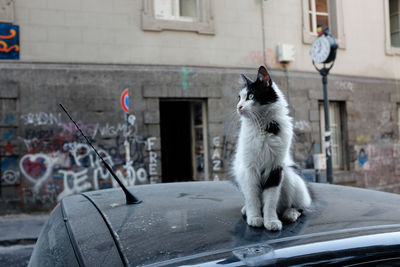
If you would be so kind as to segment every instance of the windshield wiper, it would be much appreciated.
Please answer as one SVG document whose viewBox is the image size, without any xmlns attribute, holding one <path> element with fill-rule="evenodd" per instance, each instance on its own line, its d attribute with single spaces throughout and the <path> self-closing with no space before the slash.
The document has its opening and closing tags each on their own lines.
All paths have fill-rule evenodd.
<svg viewBox="0 0 400 267">
<path fill-rule="evenodd" d="M 115 179 L 122 189 L 126 197 L 126 203 L 129 204 L 138 204 L 142 202 L 142 201 L 135 197 L 126 187 L 117 176 L 112 169 L 98 152 L 88 139 L 84 134 L 77 124 L 72 118 L 64 106 L 60 103 L 60 106 L 74 124 L 79 131 L 85 139 L 89 145 L 90 145 L 97 155 L 102 161 L 106 168 L 110 173 L 114 179 Z"/>
</svg>

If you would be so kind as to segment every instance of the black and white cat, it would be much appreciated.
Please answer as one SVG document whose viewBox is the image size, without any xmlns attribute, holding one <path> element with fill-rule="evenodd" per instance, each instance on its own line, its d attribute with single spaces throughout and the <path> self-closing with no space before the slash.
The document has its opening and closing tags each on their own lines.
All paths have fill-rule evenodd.
<svg viewBox="0 0 400 267">
<path fill-rule="evenodd" d="M 298 171 L 290 155 L 290 149 L 292 141 L 293 131 L 292 119 L 289 115 L 288 106 L 283 94 L 272 80 L 266 68 L 262 66 L 258 69 L 257 80 L 253 82 L 242 74 L 245 86 L 239 93 L 239 102 L 236 107 L 241 119 L 241 125 L 236 152 L 233 163 L 233 173 L 246 201 L 241 214 L 246 215 L 248 225 L 256 227 L 264 226 L 267 230 L 282 230 L 282 224 L 277 215 L 281 214 L 284 221 L 294 222 L 301 215 L 301 211 L 310 206 L 312 200 L 305 183 L 296 171 Z"/>
</svg>

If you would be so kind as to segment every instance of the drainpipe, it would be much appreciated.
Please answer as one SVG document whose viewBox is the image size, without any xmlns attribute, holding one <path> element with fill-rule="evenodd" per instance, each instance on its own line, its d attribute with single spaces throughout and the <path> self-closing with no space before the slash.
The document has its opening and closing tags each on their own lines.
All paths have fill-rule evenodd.
<svg viewBox="0 0 400 267">
<path fill-rule="evenodd" d="M 264 2 L 268 1 L 266 0 L 260 0 L 261 2 L 261 21 L 262 39 L 262 43 L 263 59 L 264 65 L 267 66 L 266 53 L 265 31 L 264 22 Z"/>
</svg>

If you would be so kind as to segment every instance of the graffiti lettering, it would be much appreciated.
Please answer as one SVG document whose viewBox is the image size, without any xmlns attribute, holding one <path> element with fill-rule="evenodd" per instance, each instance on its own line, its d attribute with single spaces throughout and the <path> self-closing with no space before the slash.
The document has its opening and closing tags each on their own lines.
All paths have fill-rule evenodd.
<svg viewBox="0 0 400 267">
<path fill-rule="evenodd" d="M 61 115 L 60 113 L 56 114 L 51 113 L 39 112 L 37 113 L 30 113 L 21 115 L 21 119 L 23 120 L 25 125 L 29 125 L 31 124 L 35 126 L 48 125 L 56 125 L 61 126 Z"/>
<path fill-rule="evenodd" d="M 111 177 L 110 173 L 103 165 L 101 160 L 87 144 L 73 142 L 64 144 L 63 148 L 66 153 L 62 153 L 58 152 L 51 156 L 43 153 L 31 154 L 27 154 L 22 157 L 19 164 L 20 170 L 24 178 L 34 185 L 32 190 L 33 194 L 37 194 L 47 181 L 58 176 L 62 177 L 63 182 L 61 186 L 62 191 L 57 197 L 58 200 L 67 195 L 78 193 L 91 189 L 97 190 L 103 188 L 108 184 L 113 187 L 119 186 Z M 140 168 L 136 171 L 133 165 L 133 160 L 128 160 L 121 168 L 116 171 L 117 176 L 121 178 L 122 182 L 128 186 L 132 186 L 138 183 L 145 183 L 149 180 L 145 168 Z M 115 167 L 112 157 L 104 149 L 98 148 L 98 152 L 111 167 Z M 150 167 L 150 173 L 157 174 L 157 155 L 154 151 L 155 155 L 151 155 Z M 152 142 L 150 142 L 150 148 L 152 148 Z M 155 141 L 155 138 L 150 139 Z M 69 158 L 73 159 L 70 162 Z"/>
<path fill-rule="evenodd" d="M 63 185 L 64 189 L 58 196 L 56 201 L 60 201 L 63 197 L 73 194 L 83 192 L 91 188 L 91 183 L 87 182 L 88 178 L 87 171 L 88 173 L 88 169 L 84 169 L 81 171 L 77 172 L 60 170 L 60 172 L 63 176 Z M 69 177 L 72 181 L 72 185 L 70 186 L 68 182 Z"/>
<path fill-rule="evenodd" d="M 152 176 L 156 176 L 158 172 L 157 171 L 157 153 L 153 151 L 152 152 L 153 147 L 155 144 L 156 139 L 155 137 L 151 137 L 147 139 L 147 144 L 150 158 L 149 165 L 149 175 Z"/>
<path fill-rule="evenodd" d="M 213 171 L 221 171 L 221 167 L 222 163 L 221 159 L 221 155 L 220 151 L 221 147 L 220 136 L 217 136 L 213 138 L 213 151 L 212 155 Z"/>
<path fill-rule="evenodd" d="M 55 201 L 59 200 L 68 195 L 86 191 L 120 186 L 113 179 L 98 156 L 92 151 L 91 147 L 84 143 L 82 137 L 72 122 L 63 122 L 64 114 L 45 112 L 32 112 L 19 115 L 7 115 L 1 119 L 2 126 L 13 124 L 18 120 L 18 124 L 23 125 L 23 135 L 17 136 L 17 129 L 7 126 L 1 135 L 4 144 L 0 145 L 1 161 L 1 186 L 14 186 L 20 183 L 19 196 L 28 205 L 36 205 L 40 203 L 45 207 L 53 205 Z M 91 140 L 104 159 L 127 186 L 148 183 L 150 175 L 157 181 L 158 171 L 158 154 L 154 147 L 157 139 L 153 137 L 144 137 L 137 135 L 136 120 L 135 115 L 128 115 L 127 121 L 101 124 L 78 121 L 78 125 Z M 96 144 L 95 138 L 104 137 L 100 144 Z"/>
<path fill-rule="evenodd" d="M 335 83 L 335 87 L 340 90 L 346 90 L 352 92 L 353 92 L 353 84 L 352 82 L 344 81 L 336 81 Z"/>
</svg>

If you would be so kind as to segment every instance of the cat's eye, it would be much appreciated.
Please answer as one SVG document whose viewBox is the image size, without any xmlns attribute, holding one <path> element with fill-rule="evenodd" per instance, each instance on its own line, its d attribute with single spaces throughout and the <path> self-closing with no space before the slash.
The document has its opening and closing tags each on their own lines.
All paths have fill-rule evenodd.
<svg viewBox="0 0 400 267">
<path fill-rule="evenodd" d="M 252 100 L 254 98 L 254 94 L 249 94 L 248 97 L 249 100 Z"/>
</svg>

